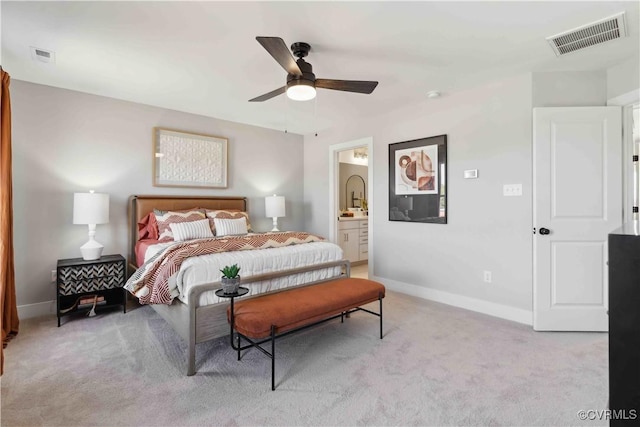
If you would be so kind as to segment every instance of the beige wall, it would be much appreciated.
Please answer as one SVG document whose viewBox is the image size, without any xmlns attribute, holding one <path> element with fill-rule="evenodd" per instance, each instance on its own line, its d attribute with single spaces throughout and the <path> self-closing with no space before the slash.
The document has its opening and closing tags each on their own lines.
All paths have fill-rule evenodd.
<svg viewBox="0 0 640 427">
<path fill-rule="evenodd" d="M 595 106 L 605 106 L 607 98 L 606 70 L 600 71 L 574 72 L 543 72 L 533 73 L 532 90 L 532 103 L 533 107 Z"/>
<path fill-rule="evenodd" d="M 640 87 L 640 58 L 635 56 L 607 70 L 607 99 L 612 99 L 629 93 L 633 91 L 638 91 Z"/>
<path fill-rule="evenodd" d="M 86 226 L 72 224 L 73 193 L 92 189 L 110 194 L 110 223 L 105 225 L 98 225 L 96 239 L 105 245 L 104 254 L 126 254 L 127 234 L 126 201 L 131 194 L 170 194 L 247 196 L 252 225 L 260 232 L 271 229 L 271 219 L 264 216 L 264 197 L 275 192 L 287 198 L 287 217 L 279 220 L 283 229 L 301 229 L 303 225 L 303 142 L 301 136 L 225 121 L 14 80 L 11 84 L 13 127 L 14 238 L 17 299 L 23 316 L 53 312 L 50 301 L 55 300 L 55 288 L 50 279 L 50 271 L 55 268 L 57 259 L 80 257 L 79 248 L 88 239 Z M 166 188 L 152 186 L 152 128 L 156 126 L 226 137 L 229 141 L 229 184 L 227 189 Z"/>
</svg>

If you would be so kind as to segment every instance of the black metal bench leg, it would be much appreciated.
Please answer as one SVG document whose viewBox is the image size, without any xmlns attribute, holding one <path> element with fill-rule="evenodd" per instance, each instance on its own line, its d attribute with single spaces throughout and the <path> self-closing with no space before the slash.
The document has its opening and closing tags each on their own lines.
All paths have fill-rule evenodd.
<svg viewBox="0 0 640 427">
<path fill-rule="evenodd" d="M 273 324 L 271 327 L 271 355 L 272 363 L 271 361 L 272 367 L 271 386 L 273 392 L 275 389 L 275 327 Z"/>
<path fill-rule="evenodd" d="M 240 333 L 237 333 L 237 360 L 240 361 L 241 359 L 241 337 Z"/>
<path fill-rule="evenodd" d="M 383 295 L 379 294 L 379 309 L 380 317 L 380 339 L 383 339 L 383 311 L 382 300 L 382 296 Z"/>
</svg>

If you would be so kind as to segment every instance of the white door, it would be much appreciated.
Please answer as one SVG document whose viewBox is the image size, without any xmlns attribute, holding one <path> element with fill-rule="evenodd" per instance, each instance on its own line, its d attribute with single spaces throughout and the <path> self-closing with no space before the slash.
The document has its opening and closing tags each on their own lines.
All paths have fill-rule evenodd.
<svg viewBox="0 0 640 427">
<path fill-rule="evenodd" d="M 606 331 L 608 327 L 608 300 L 607 242 L 608 234 L 622 224 L 622 136 L 621 111 L 619 107 L 575 107 L 571 108 L 535 108 L 533 113 L 534 187 L 534 330 L 577 331 Z"/>
</svg>

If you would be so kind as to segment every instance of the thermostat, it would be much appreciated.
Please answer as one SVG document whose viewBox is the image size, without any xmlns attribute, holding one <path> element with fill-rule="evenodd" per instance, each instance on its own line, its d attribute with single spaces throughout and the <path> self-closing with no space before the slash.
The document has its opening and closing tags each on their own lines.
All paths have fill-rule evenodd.
<svg viewBox="0 0 640 427">
<path fill-rule="evenodd" d="M 478 170 L 476 169 L 472 170 L 465 170 L 464 173 L 464 178 L 467 179 L 474 179 L 478 178 Z"/>
</svg>

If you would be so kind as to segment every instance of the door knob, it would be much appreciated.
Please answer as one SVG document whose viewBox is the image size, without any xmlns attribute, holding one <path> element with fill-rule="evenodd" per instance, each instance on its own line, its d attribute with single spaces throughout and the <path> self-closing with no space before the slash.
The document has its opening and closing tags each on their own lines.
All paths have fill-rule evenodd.
<svg viewBox="0 0 640 427">
<path fill-rule="evenodd" d="M 548 235 L 550 234 L 550 230 L 546 228 L 540 228 L 539 230 L 539 234 L 544 235 Z"/>
</svg>

